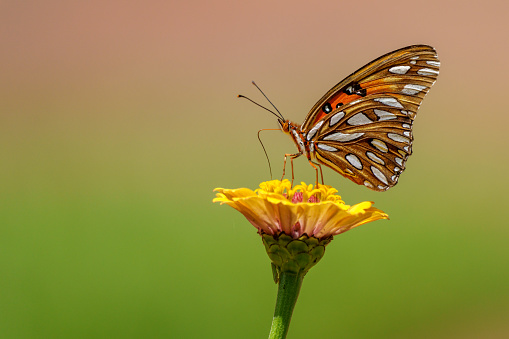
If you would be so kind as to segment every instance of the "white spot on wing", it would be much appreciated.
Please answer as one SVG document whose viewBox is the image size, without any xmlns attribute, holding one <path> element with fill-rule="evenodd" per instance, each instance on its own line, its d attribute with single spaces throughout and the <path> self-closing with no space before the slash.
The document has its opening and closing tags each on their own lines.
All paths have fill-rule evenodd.
<svg viewBox="0 0 509 339">
<path fill-rule="evenodd" d="M 334 147 L 324 144 L 319 143 L 318 142 L 317 147 L 323 150 L 333 152 L 338 151 L 338 149 Z"/>
<path fill-rule="evenodd" d="M 418 70 L 417 74 L 427 76 L 433 75 L 437 75 L 440 73 L 436 70 L 427 68 L 425 68 Z"/>
<path fill-rule="evenodd" d="M 388 183 L 387 179 L 383 173 L 377 168 L 373 166 L 371 166 L 371 170 L 372 172 L 375 176 L 378 179 L 382 182 L 387 185 Z"/>
<path fill-rule="evenodd" d="M 368 181 L 364 181 L 364 185 L 369 188 L 374 188 L 374 185 L 372 184 Z"/>
<path fill-rule="evenodd" d="M 396 74 L 404 74 L 412 67 L 410 66 L 395 66 L 391 68 L 390 67 L 389 72 Z"/>
<path fill-rule="evenodd" d="M 341 111 L 337 113 L 332 116 L 329 122 L 330 127 L 331 127 L 338 123 L 345 115 L 345 113 Z"/>
<path fill-rule="evenodd" d="M 426 61 L 426 63 L 432 66 L 439 67 L 440 67 L 440 62 L 438 61 Z"/>
<path fill-rule="evenodd" d="M 405 128 L 410 128 L 412 127 L 408 124 L 402 124 L 402 127 Z"/>
<path fill-rule="evenodd" d="M 351 165 L 360 170 L 362 169 L 362 164 L 358 157 L 353 154 L 347 154 L 345 157 L 346 159 Z"/>
<path fill-rule="evenodd" d="M 411 141 L 407 138 L 399 134 L 393 133 L 388 133 L 387 136 L 392 140 L 397 141 L 395 142 L 400 142 L 409 144 L 410 142 Z"/>
<path fill-rule="evenodd" d="M 308 141 L 312 139 L 315 135 L 318 130 L 322 125 L 324 121 L 325 120 L 321 120 L 309 131 L 306 137 L 306 138 Z"/>
<path fill-rule="evenodd" d="M 329 135 L 322 139 L 325 140 L 333 140 L 337 141 L 344 142 L 350 141 L 358 138 L 365 134 L 363 133 L 354 133 L 350 134 L 338 132 Z"/>
<path fill-rule="evenodd" d="M 363 125 L 372 123 L 373 121 L 368 118 L 367 116 L 362 113 L 358 113 L 349 119 L 347 121 L 348 124 L 353 125 Z"/>
<path fill-rule="evenodd" d="M 388 148 L 386 144 L 382 141 L 378 139 L 373 139 L 371 142 L 372 145 L 379 150 L 385 153 L 388 152 Z"/>
<path fill-rule="evenodd" d="M 398 157 L 396 157 L 395 160 L 396 163 L 402 167 L 403 167 L 403 159 L 402 159 Z"/>
<path fill-rule="evenodd" d="M 427 87 L 425 86 L 412 84 L 409 84 L 405 85 L 402 91 L 402 93 L 410 95 L 413 95 L 421 91 Z"/>
<path fill-rule="evenodd" d="M 409 58 L 413 60 L 419 59 L 419 56 L 415 56 L 413 57 Z"/>
<path fill-rule="evenodd" d="M 374 101 L 379 102 L 385 105 L 397 108 L 404 108 L 404 107 L 396 98 L 390 97 L 385 97 L 383 98 L 377 98 L 373 99 Z"/>
<path fill-rule="evenodd" d="M 409 62 L 411 63 L 410 64 L 414 65 L 417 63 L 415 62 L 417 61 L 413 60 Z"/>
<path fill-rule="evenodd" d="M 404 131 L 403 134 L 408 137 L 410 137 L 410 133 L 411 135 L 410 131 Z"/>
<path fill-rule="evenodd" d="M 374 113 L 379 117 L 379 121 L 383 121 L 397 118 L 397 116 L 390 112 L 382 110 L 376 109 L 374 109 Z"/>
<path fill-rule="evenodd" d="M 368 158 L 377 163 L 383 165 L 385 165 L 385 162 L 375 154 L 369 151 L 367 151 L 366 154 L 368 157 Z"/>
</svg>

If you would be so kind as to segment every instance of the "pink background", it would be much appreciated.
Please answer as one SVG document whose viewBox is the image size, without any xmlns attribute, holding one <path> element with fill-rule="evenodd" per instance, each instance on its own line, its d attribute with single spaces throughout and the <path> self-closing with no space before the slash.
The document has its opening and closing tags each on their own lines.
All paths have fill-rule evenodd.
<svg viewBox="0 0 509 339">
<path fill-rule="evenodd" d="M 385 229 L 386 242 L 410 229 L 429 236 L 426 247 L 437 256 L 428 263 L 429 254 L 418 247 L 411 251 L 420 265 L 435 266 L 454 256 L 449 266 L 466 265 L 456 276 L 446 267 L 419 282 L 445 293 L 429 306 L 437 316 L 415 321 L 417 328 L 401 328 L 396 318 L 387 338 L 509 338 L 508 238 L 506 210 L 509 164 L 507 147 L 509 52 L 508 1 L 243 1 L 129 1 L 43 2 L 3 1 L 0 5 L 0 174 L 6 221 L 0 223 L 4 232 L 22 227 L 29 233 L 54 225 L 51 221 L 22 223 L 12 208 L 28 213 L 50 196 L 58 206 L 85 198 L 109 200 L 145 197 L 150 207 L 158 204 L 189 221 L 185 230 L 168 216 L 168 237 L 228 233 L 237 240 L 236 232 L 246 229 L 246 240 L 256 237 L 248 224 L 223 207 L 211 206 L 213 187 L 256 187 L 258 182 L 269 179 L 265 159 L 255 135 L 260 128 L 277 128 L 274 116 L 235 96 L 240 93 L 264 104 L 263 99 L 250 82 L 255 80 L 287 118 L 301 123 L 309 109 L 326 91 L 348 74 L 380 55 L 411 44 L 430 44 L 437 49 L 441 63 L 440 77 L 424 101 L 416 120 L 414 153 L 397 187 L 384 194 L 371 192 L 327 171 L 326 182 L 340 188 L 346 202 L 372 200 L 391 215 L 392 222 L 358 231 L 359 247 L 375 228 Z M 294 151 L 294 146 L 284 134 L 267 132 L 264 137 L 276 178 L 280 173 L 283 153 Z M 0 255 L 5 260 L 34 250 L 21 236 L 3 235 L 3 242 L 17 245 Z M 30 319 L 22 310 L 7 319 L 11 322 L 30 322 L 48 310 L 43 302 Z M 313 181 L 313 172 L 304 161 L 296 163 L 297 180 Z M 396 295 L 398 313 L 416 306 L 409 296 Z M 339 244 L 327 261 L 337 269 L 345 250 Z M 324 286 L 311 278 L 301 293 L 308 296 Z M 329 314 L 323 321 L 342 318 L 324 298 L 319 299 Z M 218 319 L 207 319 L 218 326 L 217 333 L 235 337 L 244 332 L 228 332 Z M 302 324 L 308 315 L 304 299 L 294 322 Z M 27 280 L 39 284 L 24 261 L 19 266 Z M 161 326 L 174 334 L 182 330 L 177 323 L 163 321 Z M 275 295 L 268 271 L 263 271 L 270 301 Z M 16 297 L 16 279 L 0 293 Z M 268 318 L 245 326 L 268 330 Z M 362 316 L 360 309 L 354 321 L 374 321 L 376 315 Z M 196 208 L 209 217 L 206 222 L 194 220 Z M 389 286 L 406 274 L 401 271 L 387 281 Z M 193 313 L 180 313 L 181 321 L 193 321 Z M 383 249 L 398 258 L 401 248 Z M 80 328 L 80 320 L 72 319 L 68 328 Z M 259 306 L 269 317 L 273 306 Z M 13 326 L 5 333 L 22 337 Z M 413 223 L 421 221 L 427 226 L 411 228 Z M 259 247 L 262 265 L 269 265 Z M 145 288 L 151 289 L 154 282 L 148 277 Z M 449 290 L 460 294 L 448 301 Z M 190 263 L 179 274 L 194 270 Z M 218 287 L 217 296 L 230 293 Z M 82 307 L 78 299 L 70 307 Z M 442 252 L 433 251 L 437 241 Z M 250 290 L 234 292 L 248 296 Z M 211 334 L 215 328 L 203 325 Z M 333 327 L 341 333 L 342 324 Z M 297 324 L 293 336 L 299 337 Z M 57 320 L 61 314 L 52 309 Z M 215 265 L 227 266 L 228 260 Z M 105 246 L 104 256 L 111 254 Z"/>
</svg>

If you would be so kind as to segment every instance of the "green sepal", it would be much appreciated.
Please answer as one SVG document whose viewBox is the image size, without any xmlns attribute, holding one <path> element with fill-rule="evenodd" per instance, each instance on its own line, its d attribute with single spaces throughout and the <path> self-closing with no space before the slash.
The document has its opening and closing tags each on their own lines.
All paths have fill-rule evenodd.
<svg viewBox="0 0 509 339">
<path fill-rule="evenodd" d="M 304 276 L 309 270 L 313 266 L 320 261 L 324 254 L 326 245 L 333 239 L 331 237 L 324 239 L 319 239 L 305 235 L 295 239 L 283 233 L 273 236 L 262 233 L 262 239 L 268 255 L 272 262 L 272 266 L 273 278 L 276 284 L 278 283 L 282 272 L 292 274 Z"/>
</svg>

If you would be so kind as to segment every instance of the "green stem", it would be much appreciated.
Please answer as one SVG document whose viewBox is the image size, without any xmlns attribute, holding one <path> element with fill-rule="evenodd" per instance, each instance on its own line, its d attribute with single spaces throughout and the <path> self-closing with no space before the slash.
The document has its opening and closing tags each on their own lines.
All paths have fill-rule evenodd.
<svg viewBox="0 0 509 339">
<path fill-rule="evenodd" d="M 305 275 L 298 275 L 281 272 L 279 279 L 278 291 L 276 305 L 274 315 L 270 332 L 269 339 L 282 339 L 286 338 L 288 331 L 294 307 L 296 303 L 300 290 L 304 276 Z"/>
</svg>

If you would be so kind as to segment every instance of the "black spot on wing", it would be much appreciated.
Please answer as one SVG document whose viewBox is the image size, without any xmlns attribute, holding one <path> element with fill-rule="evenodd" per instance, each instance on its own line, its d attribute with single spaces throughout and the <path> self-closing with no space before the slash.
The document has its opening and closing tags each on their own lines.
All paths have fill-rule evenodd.
<svg viewBox="0 0 509 339">
<path fill-rule="evenodd" d="M 330 103 L 326 102 L 328 103 L 325 103 L 322 107 L 322 111 L 327 114 L 331 112 L 332 111 L 332 107 Z"/>
<path fill-rule="evenodd" d="M 365 97 L 367 94 L 367 92 L 365 88 L 361 88 L 360 84 L 359 84 L 356 82 L 351 82 L 351 83 L 347 85 L 343 91 L 345 93 L 348 95 L 358 95 L 362 97 Z"/>
</svg>

